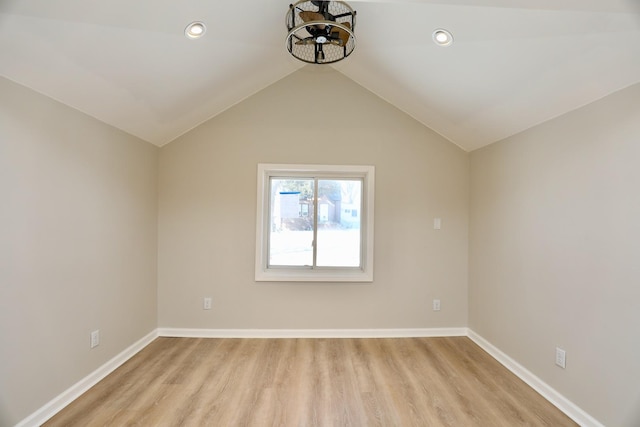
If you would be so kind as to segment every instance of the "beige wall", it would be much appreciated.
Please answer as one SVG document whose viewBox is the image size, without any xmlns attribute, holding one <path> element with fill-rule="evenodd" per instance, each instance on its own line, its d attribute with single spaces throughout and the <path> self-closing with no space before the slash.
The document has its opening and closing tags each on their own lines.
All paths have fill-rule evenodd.
<svg viewBox="0 0 640 427">
<path fill-rule="evenodd" d="M 463 327 L 467 324 L 468 154 L 337 72 L 327 68 L 308 66 L 262 91 L 161 149 L 159 188 L 159 326 L 183 328 L 408 328 Z M 376 166 L 375 251 L 375 281 L 368 284 L 303 284 L 254 282 L 254 272 L 257 163 L 363 164 Z M 202 297 L 213 297 L 213 311 L 202 311 Z M 431 310 L 431 299 L 442 299 L 442 311 L 436 313 Z M 442 231 L 433 231 L 433 217 L 442 217 Z"/>
<path fill-rule="evenodd" d="M 471 176 L 469 326 L 607 426 L 640 426 L 640 332 L 640 142 L 640 85 L 635 85 L 599 101 L 471 154 Z M 556 345 L 567 350 L 567 367 L 564 371 L 553 364 Z"/>
<path fill-rule="evenodd" d="M 157 148 L 0 77 L 0 426 L 14 425 L 154 329 L 157 323 L 156 310 Z M 94 329 L 101 330 L 101 345 L 93 350 L 89 349 L 89 334 Z"/>
</svg>

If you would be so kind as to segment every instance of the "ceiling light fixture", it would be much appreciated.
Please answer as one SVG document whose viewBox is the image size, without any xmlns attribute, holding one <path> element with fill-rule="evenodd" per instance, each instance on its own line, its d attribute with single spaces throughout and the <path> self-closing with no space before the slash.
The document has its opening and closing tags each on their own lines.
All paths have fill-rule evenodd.
<svg viewBox="0 0 640 427">
<path fill-rule="evenodd" d="M 439 46 L 444 46 L 442 47 L 450 46 L 453 42 L 453 36 L 448 30 L 439 28 L 434 31 L 432 35 L 433 41 Z"/>
<path fill-rule="evenodd" d="M 205 34 L 206 30 L 206 25 L 202 22 L 197 21 L 189 24 L 185 29 L 185 37 L 192 39 L 197 39 L 201 37 Z"/>
<path fill-rule="evenodd" d="M 356 12 L 346 3 L 342 1 L 317 1 L 303 0 L 290 5 L 286 18 L 288 33 L 286 39 L 286 46 L 289 53 L 297 59 L 308 63 L 321 64 L 326 64 L 339 61 L 349 56 L 355 48 L 355 36 L 354 32 Z"/>
</svg>

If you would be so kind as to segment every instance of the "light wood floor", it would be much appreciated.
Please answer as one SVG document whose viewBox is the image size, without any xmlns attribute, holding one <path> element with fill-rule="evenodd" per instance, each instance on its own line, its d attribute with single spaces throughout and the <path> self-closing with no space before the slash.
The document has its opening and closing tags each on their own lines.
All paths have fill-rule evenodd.
<svg viewBox="0 0 640 427">
<path fill-rule="evenodd" d="M 45 426 L 356 426 L 491 426 L 576 426 L 573 422 L 466 337 L 445 338 L 359 339 L 215 339 L 159 338 L 51 419 Z"/>
</svg>

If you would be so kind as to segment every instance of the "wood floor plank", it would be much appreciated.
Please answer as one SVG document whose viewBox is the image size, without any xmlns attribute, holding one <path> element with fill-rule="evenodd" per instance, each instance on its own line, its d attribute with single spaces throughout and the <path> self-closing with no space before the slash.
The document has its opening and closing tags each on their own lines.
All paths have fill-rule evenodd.
<svg viewBox="0 0 640 427">
<path fill-rule="evenodd" d="M 148 346 L 47 422 L 47 427 L 68 426 L 337 426 L 492 426 L 573 426 L 577 425 L 466 337 L 444 338 L 360 339 L 224 339 L 158 338 Z"/>
</svg>

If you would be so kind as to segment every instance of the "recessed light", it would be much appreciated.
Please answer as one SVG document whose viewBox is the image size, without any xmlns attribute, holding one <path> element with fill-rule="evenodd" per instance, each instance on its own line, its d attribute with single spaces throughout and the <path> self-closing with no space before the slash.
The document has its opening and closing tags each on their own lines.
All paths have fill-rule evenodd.
<svg viewBox="0 0 640 427">
<path fill-rule="evenodd" d="M 442 46 L 450 46 L 453 42 L 453 37 L 451 33 L 447 30 L 439 28 L 434 31 L 432 35 L 433 40 L 437 45 Z"/>
<path fill-rule="evenodd" d="M 185 29 L 185 37 L 192 39 L 196 39 L 201 37 L 205 34 L 206 30 L 206 25 L 202 22 L 197 21 L 189 24 Z"/>
</svg>

